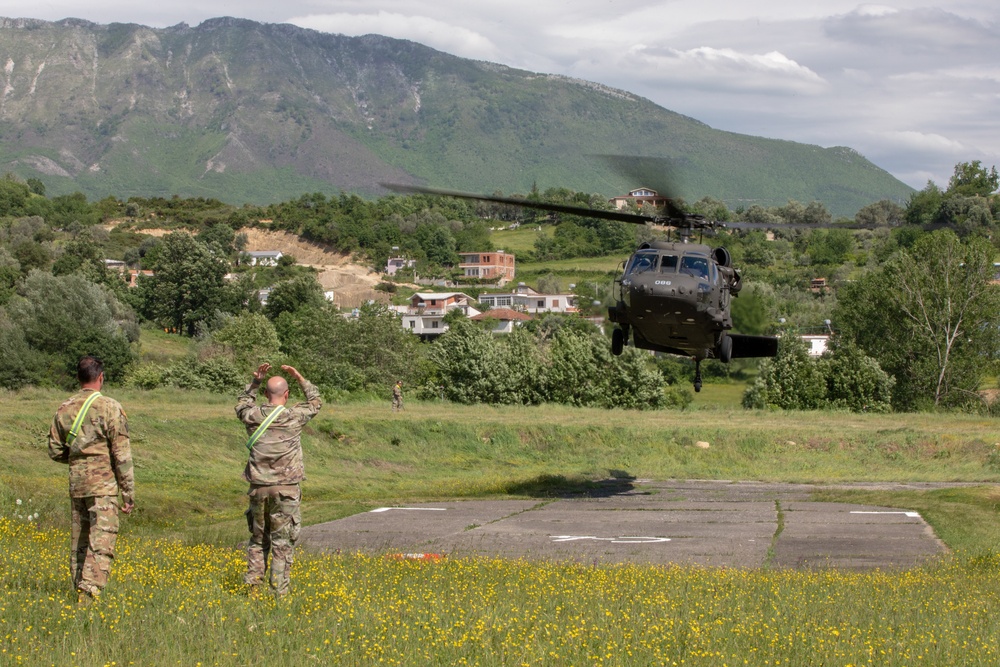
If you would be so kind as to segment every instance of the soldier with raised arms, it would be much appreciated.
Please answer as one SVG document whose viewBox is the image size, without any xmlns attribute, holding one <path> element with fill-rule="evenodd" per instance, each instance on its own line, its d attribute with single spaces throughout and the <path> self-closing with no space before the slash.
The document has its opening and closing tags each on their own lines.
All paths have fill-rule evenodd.
<svg viewBox="0 0 1000 667">
<path fill-rule="evenodd" d="M 249 507 L 246 513 L 250 535 L 247 555 L 248 565 L 244 580 L 253 593 L 262 584 L 270 555 L 270 587 L 279 597 L 288 593 L 294 548 L 300 532 L 300 484 L 305 478 L 300 434 L 305 424 L 320 411 L 322 403 L 318 389 L 291 366 L 280 367 L 298 382 L 307 400 L 288 407 L 289 385 L 281 375 L 270 376 L 265 385 L 266 404 L 257 405 L 256 392 L 270 369 L 270 364 L 263 362 L 254 373 L 252 381 L 238 399 L 236 414 L 247 429 L 249 454 L 243 477 L 249 484 Z"/>
<path fill-rule="evenodd" d="M 71 525 L 71 573 L 80 604 L 88 604 L 98 597 L 108 581 L 119 528 L 119 491 L 122 498 L 120 508 L 125 515 L 134 509 L 134 478 L 127 419 L 121 405 L 115 400 L 101 394 L 104 381 L 103 362 L 92 356 L 84 356 L 78 361 L 77 374 L 80 390 L 61 405 L 54 417 L 49 433 L 49 455 L 55 461 L 69 465 L 69 483 L 72 512 Z"/>
</svg>

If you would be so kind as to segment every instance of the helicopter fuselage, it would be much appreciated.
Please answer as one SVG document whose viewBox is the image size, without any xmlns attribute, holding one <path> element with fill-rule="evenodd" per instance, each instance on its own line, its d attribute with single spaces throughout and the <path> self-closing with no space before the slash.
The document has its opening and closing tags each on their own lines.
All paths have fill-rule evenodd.
<svg viewBox="0 0 1000 667">
<path fill-rule="evenodd" d="M 634 347 L 682 355 L 700 359 L 728 356 L 723 348 L 725 333 L 733 327 L 729 300 L 740 288 L 739 276 L 729 264 L 729 254 L 725 250 L 694 243 L 654 242 L 642 244 L 626 263 L 622 276 L 617 280 L 619 303 L 609 311 L 610 319 L 621 325 L 627 333 L 631 329 Z"/>
</svg>

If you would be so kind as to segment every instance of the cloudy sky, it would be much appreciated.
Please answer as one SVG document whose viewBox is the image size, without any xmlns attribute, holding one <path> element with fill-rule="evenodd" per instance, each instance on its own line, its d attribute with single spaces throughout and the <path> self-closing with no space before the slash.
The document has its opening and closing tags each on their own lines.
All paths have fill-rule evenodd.
<svg viewBox="0 0 1000 667">
<path fill-rule="evenodd" d="M 192 25 L 216 16 L 235 16 L 265 22 L 281 22 L 343 35 L 379 34 L 416 41 L 462 57 L 492 61 L 527 70 L 568 75 L 628 90 L 722 130 L 821 145 L 852 147 L 911 186 L 922 189 L 929 179 L 945 187 L 956 163 L 980 159 L 984 165 L 1000 165 L 1000 2 L 993 0 L 892 0 L 885 4 L 862 4 L 849 0 L 757 0 L 449 0 L 174 0 L 156 3 L 130 0 L 42 0 L 32 3 L 0 0 L 0 16 L 56 20 L 72 16 L 100 23 L 127 22 L 162 28 L 183 22 Z"/>
</svg>

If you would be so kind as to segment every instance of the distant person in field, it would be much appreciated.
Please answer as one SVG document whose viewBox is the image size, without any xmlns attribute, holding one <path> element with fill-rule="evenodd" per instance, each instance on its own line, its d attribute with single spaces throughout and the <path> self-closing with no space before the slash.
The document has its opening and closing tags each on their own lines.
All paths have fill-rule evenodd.
<svg viewBox="0 0 1000 667">
<path fill-rule="evenodd" d="M 392 409 L 394 412 L 403 410 L 402 380 L 397 380 L 392 390 Z"/>
<path fill-rule="evenodd" d="M 289 392 L 288 382 L 280 375 L 270 376 L 265 385 L 266 403 L 258 406 L 255 393 L 270 369 L 270 364 L 263 362 L 254 373 L 252 381 L 238 399 L 236 414 L 246 427 L 249 439 L 246 444 L 250 454 L 242 477 L 249 483 L 249 507 L 246 513 L 250 538 L 247 555 L 248 565 L 244 580 L 253 594 L 263 582 L 270 554 L 270 588 L 279 597 L 288 593 L 294 548 L 300 533 L 300 484 L 305 478 L 300 436 L 304 425 L 318 413 L 322 406 L 319 390 L 294 368 L 288 365 L 280 367 L 298 382 L 308 400 L 286 408 Z"/>
<path fill-rule="evenodd" d="M 49 432 L 49 455 L 54 461 L 69 464 L 69 486 L 71 502 L 71 575 L 78 594 L 78 604 L 85 605 L 96 599 L 108 582 L 119 526 L 119 507 L 124 514 L 130 514 L 135 506 L 133 468 L 126 414 L 118 402 L 101 394 L 105 376 L 102 362 L 93 356 L 84 356 L 78 361 L 77 372 L 80 391 L 61 404 L 55 415 Z M 119 506 L 119 491 L 122 498 Z"/>
</svg>

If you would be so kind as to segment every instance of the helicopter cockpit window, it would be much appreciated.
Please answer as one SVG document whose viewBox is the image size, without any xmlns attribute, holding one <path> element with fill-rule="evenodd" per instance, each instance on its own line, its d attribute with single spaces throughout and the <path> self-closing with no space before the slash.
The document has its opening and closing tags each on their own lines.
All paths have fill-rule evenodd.
<svg viewBox="0 0 1000 667">
<path fill-rule="evenodd" d="M 630 268 L 629 273 L 640 273 L 649 271 L 654 269 L 656 264 L 657 256 L 656 254 L 648 253 L 637 253 L 634 257 Z"/>
<path fill-rule="evenodd" d="M 660 268 L 660 273 L 675 273 L 677 269 L 677 256 L 669 255 L 664 255 L 661 257 Z"/>
<path fill-rule="evenodd" d="M 682 258 L 681 262 L 680 273 L 687 274 L 696 277 L 706 279 L 708 278 L 708 261 L 706 257 L 700 256 L 693 256 L 689 255 Z"/>
</svg>

